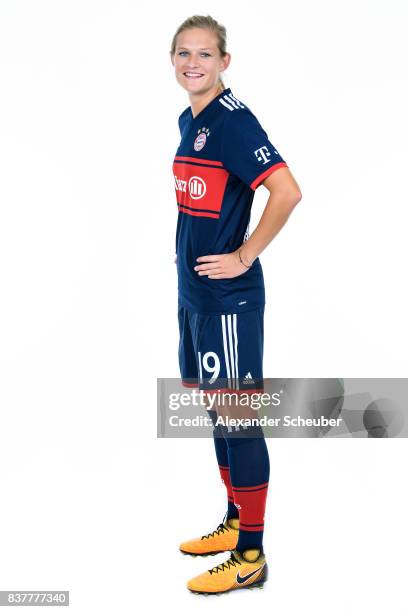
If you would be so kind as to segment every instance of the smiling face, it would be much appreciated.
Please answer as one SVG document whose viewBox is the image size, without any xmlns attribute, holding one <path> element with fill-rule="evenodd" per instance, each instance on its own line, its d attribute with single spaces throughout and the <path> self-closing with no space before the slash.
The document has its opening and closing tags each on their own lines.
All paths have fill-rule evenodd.
<svg viewBox="0 0 408 612">
<path fill-rule="evenodd" d="M 174 55 L 170 58 L 175 69 L 176 78 L 179 84 L 190 94 L 201 94 L 217 87 L 221 72 L 225 70 L 229 64 L 231 55 L 227 54 L 223 59 L 220 54 L 217 44 L 217 36 L 211 31 L 207 29 L 197 28 L 192 28 L 182 31 L 177 37 L 177 41 Z"/>
</svg>

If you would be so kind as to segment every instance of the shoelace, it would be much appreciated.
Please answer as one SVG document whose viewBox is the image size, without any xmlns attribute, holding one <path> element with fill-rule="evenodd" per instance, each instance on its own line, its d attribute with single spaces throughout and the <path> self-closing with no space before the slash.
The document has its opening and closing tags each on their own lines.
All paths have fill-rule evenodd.
<svg viewBox="0 0 408 612">
<path fill-rule="evenodd" d="M 206 539 L 210 539 L 208 538 L 213 537 L 216 535 L 221 535 L 219 534 L 226 532 L 224 531 L 228 531 L 228 529 L 225 524 L 221 523 L 217 528 L 217 529 L 210 533 L 201 537 L 201 540 Z"/>
<path fill-rule="evenodd" d="M 241 562 L 235 557 L 233 553 L 231 553 L 231 557 L 225 562 L 209 570 L 208 570 L 211 576 L 212 573 L 218 573 L 219 571 L 223 571 L 226 569 L 228 569 L 233 566 L 234 566 L 235 568 L 236 564 L 241 564 Z"/>
</svg>

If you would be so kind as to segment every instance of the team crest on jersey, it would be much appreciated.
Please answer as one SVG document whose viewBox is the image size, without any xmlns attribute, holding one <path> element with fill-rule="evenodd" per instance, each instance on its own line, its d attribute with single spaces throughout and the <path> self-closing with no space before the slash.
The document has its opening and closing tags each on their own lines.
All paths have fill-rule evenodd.
<svg viewBox="0 0 408 612">
<path fill-rule="evenodd" d="M 210 133 L 209 129 L 205 127 L 198 129 L 198 134 L 194 142 L 194 150 L 197 151 L 201 151 L 204 147 L 206 143 L 208 136 L 209 138 Z"/>
</svg>

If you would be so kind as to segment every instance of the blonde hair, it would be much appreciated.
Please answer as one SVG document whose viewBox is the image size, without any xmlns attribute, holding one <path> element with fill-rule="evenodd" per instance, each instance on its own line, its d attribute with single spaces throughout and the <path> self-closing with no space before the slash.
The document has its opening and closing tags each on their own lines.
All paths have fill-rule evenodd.
<svg viewBox="0 0 408 612">
<path fill-rule="evenodd" d="M 226 53 L 226 28 L 210 16 L 195 15 L 188 18 L 177 28 L 172 40 L 170 53 L 172 56 L 175 54 L 177 37 L 183 31 L 194 28 L 200 28 L 209 30 L 215 34 L 218 42 L 217 46 L 220 53 L 221 57 L 225 57 Z M 225 89 L 225 85 L 220 76 L 219 81 L 223 89 Z"/>
</svg>

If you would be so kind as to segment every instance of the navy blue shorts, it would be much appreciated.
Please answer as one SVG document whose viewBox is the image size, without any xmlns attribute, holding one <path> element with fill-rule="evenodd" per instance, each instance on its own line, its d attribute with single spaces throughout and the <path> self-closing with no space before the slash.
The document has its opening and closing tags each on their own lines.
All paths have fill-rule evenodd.
<svg viewBox="0 0 408 612">
<path fill-rule="evenodd" d="M 264 306 L 248 312 L 216 315 L 204 315 L 192 312 L 178 305 L 178 314 L 180 338 L 179 343 L 179 362 L 182 384 L 187 387 L 196 387 L 209 391 L 218 391 L 263 392 L 263 384 Z"/>
</svg>

